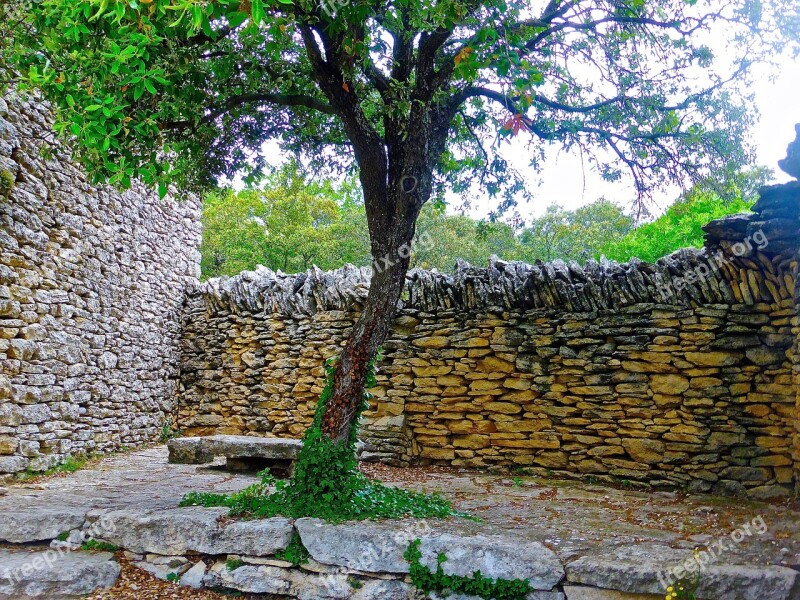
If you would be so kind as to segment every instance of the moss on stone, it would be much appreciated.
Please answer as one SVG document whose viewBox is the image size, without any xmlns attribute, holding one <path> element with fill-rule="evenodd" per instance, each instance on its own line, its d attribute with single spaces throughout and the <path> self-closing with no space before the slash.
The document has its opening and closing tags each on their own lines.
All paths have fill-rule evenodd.
<svg viewBox="0 0 800 600">
<path fill-rule="evenodd" d="M 4 170 L 0 170 L 0 196 L 8 197 L 13 189 L 16 181 L 16 178 L 12 172 L 6 169 L 2 169 Z"/>
</svg>

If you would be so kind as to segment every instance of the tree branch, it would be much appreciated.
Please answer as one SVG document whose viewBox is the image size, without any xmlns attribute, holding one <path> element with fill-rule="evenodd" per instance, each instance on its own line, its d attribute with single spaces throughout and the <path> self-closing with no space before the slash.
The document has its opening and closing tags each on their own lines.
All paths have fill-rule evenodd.
<svg viewBox="0 0 800 600">
<path fill-rule="evenodd" d="M 232 97 L 221 106 L 212 108 L 198 121 L 188 120 L 165 123 L 164 128 L 170 130 L 176 131 L 188 129 L 194 129 L 199 125 L 211 122 L 234 109 L 247 104 L 271 104 L 289 107 L 306 107 L 325 114 L 336 114 L 333 107 L 312 97 L 303 95 L 260 93 L 250 93 Z"/>
</svg>

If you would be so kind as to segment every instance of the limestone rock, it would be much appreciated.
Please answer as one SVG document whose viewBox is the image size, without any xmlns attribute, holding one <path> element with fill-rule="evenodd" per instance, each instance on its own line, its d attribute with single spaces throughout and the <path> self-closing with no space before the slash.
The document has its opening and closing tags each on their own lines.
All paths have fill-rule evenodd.
<svg viewBox="0 0 800 600">
<path fill-rule="evenodd" d="M 350 598 L 354 590 L 347 581 L 347 575 L 336 573 L 321 575 L 294 570 L 282 569 L 277 567 L 244 565 L 233 570 L 228 569 L 225 563 L 216 563 L 204 578 L 204 586 L 209 587 L 222 587 L 250 593 L 283 595 L 303 600 L 334 600 Z"/>
<path fill-rule="evenodd" d="M 413 520 L 406 527 L 402 525 L 365 522 L 331 525 L 316 519 L 298 519 L 295 525 L 305 546 L 317 562 L 369 572 L 408 573 L 409 565 L 402 556 L 412 541 L 421 538 L 422 563 L 435 571 L 437 555 L 444 552 L 448 558 L 443 567 L 447 574 L 469 576 L 479 570 L 484 576 L 497 579 L 528 579 L 535 590 L 552 590 L 564 576 L 563 566 L 554 553 L 539 543 L 510 537 L 474 535 L 457 535 L 432 531 L 415 534 Z"/>
<path fill-rule="evenodd" d="M 642 544 L 637 546 L 619 548 L 616 552 L 581 557 L 567 564 L 567 579 L 570 584 L 580 584 L 639 594 L 662 594 L 666 591 L 663 581 L 670 582 L 669 569 L 679 566 L 692 559 L 692 551 L 682 551 L 653 544 Z M 700 580 L 699 597 L 726 598 L 733 600 L 791 600 L 798 574 L 791 569 L 773 566 L 759 567 L 748 565 L 732 565 L 719 563 L 707 564 Z"/>
<path fill-rule="evenodd" d="M 207 569 L 207 565 L 202 561 L 198 561 L 183 574 L 180 579 L 180 585 L 186 587 L 190 587 L 195 589 L 199 589 L 203 587 L 203 582 Z"/>
<path fill-rule="evenodd" d="M 447 556 L 447 560 L 442 566 L 446 574 L 469 577 L 478 570 L 486 577 L 493 579 L 528 579 L 533 589 L 548 591 L 553 589 L 564 577 L 564 568 L 557 556 L 550 550 L 541 544 L 511 537 L 487 536 L 480 535 L 465 537 L 446 533 L 423 539 L 420 549 L 422 553 L 421 563 L 435 572 L 438 554 L 443 553 Z"/>
<path fill-rule="evenodd" d="M 394 521 L 390 524 L 366 521 L 332 525 L 318 519 L 302 518 L 296 521 L 295 525 L 303 544 L 308 550 L 312 558 L 318 562 L 367 572 L 408 573 L 410 568 L 403 556 L 411 542 L 428 533 L 428 528 L 415 534 L 415 523 L 411 521 Z"/>
<path fill-rule="evenodd" d="M 171 439 L 168 443 L 170 455 L 170 462 L 189 464 L 207 463 L 217 456 L 232 458 L 259 458 L 285 460 L 295 460 L 302 448 L 302 441 L 297 439 L 250 436 L 220 435 L 205 437 L 185 437 Z"/>
<path fill-rule="evenodd" d="M 610 590 L 581 586 L 576 586 L 564 585 L 564 592 L 566 596 L 566 600 L 663 600 L 664 594 L 653 595 L 651 594 L 634 594 Z"/>
<path fill-rule="evenodd" d="M 163 555 L 181 555 L 190 552 L 215 555 L 234 553 L 255 556 L 268 556 L 286 548 L 291 540 L 292 526 L 286 518 L 278 518 L 220 523 L 220 518 L 228 514 L 225 508 L 185 507 L 151 512 L 115 511 L 107 513 L 104 518 L 114 525 L 114 530 L 102 534 L 105 540 L 134 553 L 153 553 Z"/>
<path fill-rule="evenodd" d="M 87 513 L 87 508 L 81 507 L 44 507 L 38 506 L 29 510 L 15 511 L 0 510 L 0 540 L 12 543 L 28 543 L 53 540 L 62 533 L 82 527 Z"/>
<path fill-rule="evenodd" d="M 622 440 L 622 445 L 634 461 L 645 463 L 654 464 L 664 461 L 665 443 L 655 440 L 636 438 Z"/>
<path fill-rule="evenodd" d="M 174 566 L 167 564 L 156 564 L 146 561 L 139 561 L 133 563 L 136 567 L 145 571 L 157 578 L 163 580 L 167 580 L 172 576 L 179 577 L 190 570 L 190 564 L 186 563 L 180 565 Z"/>
<path fill-rule="evenodd" d="M 800 179 L 800 124 L 796 124 L 795 129 L 797 136 L 795 140 L 787 147 L 787 157 L 777 162 L 782 170 L 796 179 Z"/>
<path fill-rule="evenodd" d="M 83 597 L 99 589 L 112 587 L 119 576 L 120 568 L 110 553 L 60 553 L 53 550 L 45 552 L 32 552 L 17 550 L 0 549 L 0 598 L 11 600 L 21 600 L 27 598 L 40 598 L 44 600 L 59 600 Z"/>
</svg>

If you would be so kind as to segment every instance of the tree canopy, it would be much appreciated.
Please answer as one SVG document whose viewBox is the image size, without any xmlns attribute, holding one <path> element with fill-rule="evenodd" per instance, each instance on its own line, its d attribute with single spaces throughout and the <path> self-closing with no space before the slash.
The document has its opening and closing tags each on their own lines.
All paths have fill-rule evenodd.
<svg viewBox="0 0 800 600">
<path fill-rule="evenodd" d="M 390 1 L 242 0 L 44 0 L 33 4 L 10 2 L 3 5 L 14 36 L 3 48 L 4 65 L 12 64 L 24 78 L 41 87 L 58 109 L 58 128 L 78 140 L 77 153 L 97 176 L 126 185 L 133 176 L 151 182 L 211 185 L 220 175 L 261 175 L 265 164 L 261 146 L 267 140 L 278 140 L 283 151 L 303 154 L 322 166 L 349 166 L 361 155 L 361 166 L 385 172 L 384 149 L 408 141 L 422 123 L 449 130 L 425 158 L 435 163 L 433 193 L 440 198 L 448 188 L 467 193 L 473 183 L 492 193 L 520 191 L 522 184 L 496 149 L 500 140 L 526 133 L 534 166 L 552 141 L 586 149 L 605 148 L 609 154 L 586 152 L 607 179 L 619 179 L 626 170 L 641 195 L 662 184 L 747 162 L 742 134 L 754 116 L 743 95 L 732 95 L 728 84 L 745 76 L 748 66 L 771 55 L 798 31 L 798 1 L 762 3 L 758 0 L 394 0 Z M 726 33 L 726 57 L 716 57 L 709 46 L 709 31 Z"/>
</svg>

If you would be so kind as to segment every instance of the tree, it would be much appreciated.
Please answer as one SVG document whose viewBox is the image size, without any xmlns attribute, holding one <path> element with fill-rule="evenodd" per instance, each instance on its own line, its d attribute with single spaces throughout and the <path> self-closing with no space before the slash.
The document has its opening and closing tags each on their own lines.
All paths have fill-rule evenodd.
<svg viewBox="0 0 800 600">
<path fill-rule="evenodd" d="M 533 219 L 530 226 L 525 229 L 520 236 L 522 258 L 529 262 L 536 260 L 550 261 L 555 259 L 570 260 L 585 262 L 601 244 L 627 234 L 633 228 L 634 220 L 623 212 L 621 207 L 612 202 L 602 199 L 572 211 L 567 211 L 557 204 L 550 205 L 543 216 Z"/>
<path fill-rule="evenodd" d="M 436 268 L 442 271 L 452 271 L 458 258 L 476 265 L 485 265 L 490 255 L 497 255 L 508 260 L 519 259 L 519 243 L 511 226 L 501 222 L 477 222 L 466 215 L 446 215 L 441 208 L 428 204 L 422 209 L 417 225 L 420 235 L 411 257 L 411 265 L 416 268 L 430 269 Z"/>
<path fill-rule="evenodd" d="M 460 191 L 477 182 L 507 202 L 520 186 L 490 138 L 507 139 L 524 135 L 531 142 L 531 162 L 534 168 L 548 143 L 581 148 L 609 180 L 629 173 L 641 198 L 657 187 L 749 159 L 741 140 L 751 120 L 751 109 L 731 88 L 746 77 L 749 65 L 774 54 L 782 44 L 777 32 L 797 31 L 797 1 L 762 4 L 757 0 L 721 0 L 711 6 L 701 0 L 552 0 L 535 3 L 521 0 L 309 0 L 43 0 L 23 9 L 11 53 L 16 68 L 54 103 L 58 112 L 57 130 L 76 139 L 76 154 L 98 178 L 126 185 L 136 176 L 167 191 L 167 184 L 208 185 L 217 177 L 243 171 L 256 178 L 263 170 L 262 144 L 276 139 L 286 151 L 303 154 L 319 168 L 344 163 L 355 164 L 363 192 L 372 256 L 378 263 L 363 310 L 339 359 L 320 419 L 321 433 L 315 440 L 336 446 L 350 439 L 371 360 L 387 334 L 404 284 L 416 222 L 423 204 L 449 185 Z M 704 42 L 710 30 L 730 36 L 722 66 Z"/>
<path fill-rule="evenodd" d="M 652 262 L 680 248 L 702 247 L 704 240 L 703 226 L 712 220 L 731 214 L 748 212 L 758 198 L 757 189 L 765 184 L 771 177 L 771 170 L 760 168 L 745 172 L 724 182 L 709 180 L 697 184 L 676 202 L 661 216 L 651 222 L 644 224 L 618 239 L 605 239 L 592 246 L 596 258 L 604 257 L 623 262 L 633 257 Z"/>
<path fill-rule="evenodd" d="M 348 262 L 367 267 L 369 263 L 369 246 L 364 234 L 366 221 L 362 205 L 349 180 L 339 187 L 326 180 L 317 182 L 308 180 L 297 163 L 290 162 L 265 179 L 263 190 L 249 189 L 237 193 L 231 190 L 216 190 L 205 196 L 203 210 L 203 235 L 201 268 L 204 276 L 232 275 L 260 264 L 289 273 L 304 271 L 313 265 L 326 269 L 337 268 Z"/>
</svg>

